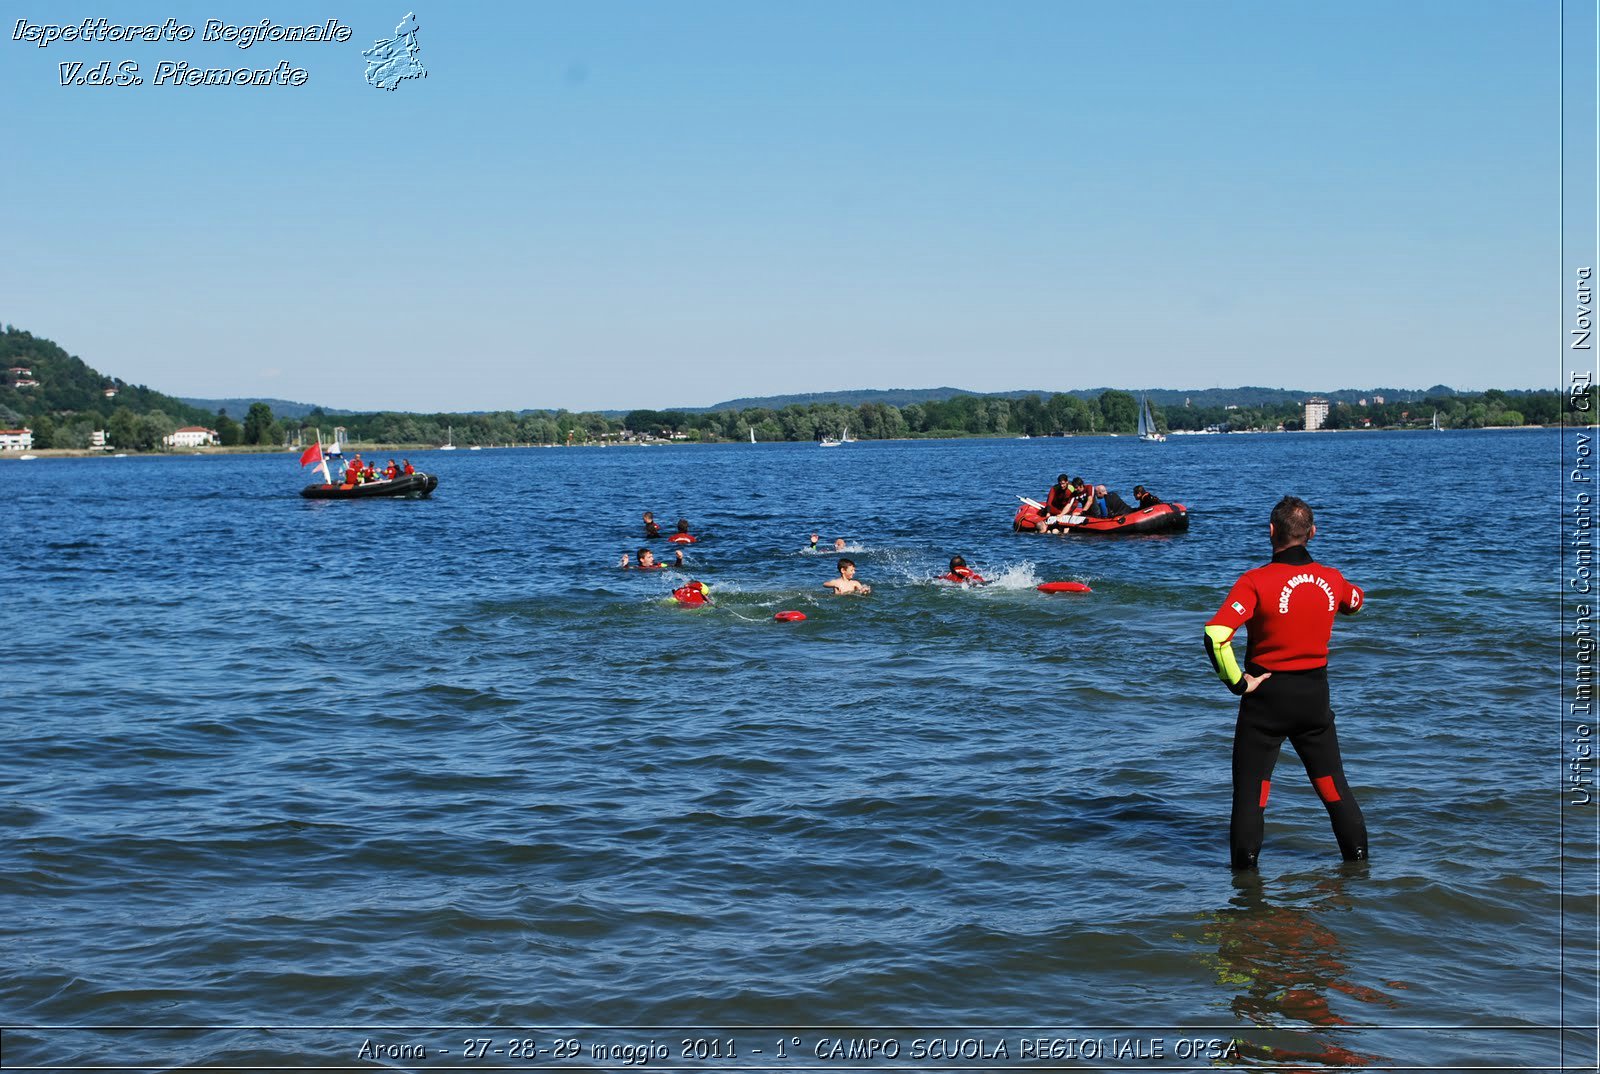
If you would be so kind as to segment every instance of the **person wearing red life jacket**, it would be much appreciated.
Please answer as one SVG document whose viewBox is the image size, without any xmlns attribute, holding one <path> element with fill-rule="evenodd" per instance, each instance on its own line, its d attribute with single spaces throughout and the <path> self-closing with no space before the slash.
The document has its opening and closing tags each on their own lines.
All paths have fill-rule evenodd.
<svg viewBox="0 0 1600 1074">
<path fill-rule="evenodd" d="M 363 466 L 359 452 L 354 457 L 346 463 L 344 475 L 344 483 L 355 485 L 362 483 L 363 479 Z"/>
<path fill-rule="evenodd" d="M 644 511 L 642 517 L 646 539 L 647 538 L 653 539 L 661 536 L 660 528 L 654 519 L 653 512 L 649 511 Z"/>
<path fill-rule="evenodd" d="M 679 518 L 676 525 L 676 532 L 667 539 L 673 543 L 686 544 L 693 543 L 698 539 L 689 533 L 689 524 L 686 518 Z"/>
<path fill-rule="evenodd" d="M 681 605 L 688 607 L 698 607 L 709 603 L 708 591 L 710 586 L 698 580 L 693 580 L 673 591 L 672 597 Z"/>
<path fill-rule="evenodd" d="M 399 474 L 399 469 L 393 458 L 389 459 L 385 468 L 383 474 L 385 480 L 394 480 Z"/>
<path fill-rule="evenodd" d="M 1082 487 L 1083 481 L 1082 477 L 1072 478 L 1063 473 L 1058 476 L 1057 482 L 1045 494 L 1041 516 L 1035 527 L 1040 533 L 1055 527 L 1062 527 L 1061 518 L 1080 513 L 1087 497 Z"/>
<path fill-rule="evenodd" d="M 943 580 L 962 585 L 982 585 L 987 584 L 986 580 L 974 570 L 967 566 L 966 562 L 961 555 L 956 555 L 951 558 L 949 566 L 949 573 L 942 576 Z"/>
<path fill-rule="evenodd" d="M 402 462 L 402 472 L 406 475 L 411 475 L 415 473 L 414 467 L 407 458 Z"/>
<path fill-rule="evenodd" d="M 1268 531 L 1274 553 L 1270 562 L 1240 575 L 1217 613 L 1206 623 L 1203 634 L 1207 654 L 1219 678 L 1240 700 L 1234 740 L 1232 766 L 1233 795 L 1230 828 L 1231 863 L 1235 870 L 1255 870 L 1262 841 L 1271 776 L 1284 738 L 1289 738 L 1325 808 L 1344 859 L 1366 860 L 1369 843 L 1363 814 L 1346 780 L 1330 702 L 1327 667 L 1331 628 L 1338 614 L 1356 614 L 1364 605 L 1364 593 L 1333 568 L 1313 561 L 1306 546 L 1316 532 L 1312 510 L 1303 500 L 1285 496 L 1271 512 Z M 1230 641 L 1240 627 L 1248 627 L 1244 670 L 1240 670 Z"/>
</svg>

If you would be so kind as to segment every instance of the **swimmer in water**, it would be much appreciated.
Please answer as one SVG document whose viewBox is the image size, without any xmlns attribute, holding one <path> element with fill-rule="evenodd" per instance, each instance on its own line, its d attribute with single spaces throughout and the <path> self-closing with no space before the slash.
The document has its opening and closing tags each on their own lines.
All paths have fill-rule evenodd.
<svg viewBox="0 0 1600 1074">
<path fill-rule="evenodd" d="M 980 574 L 968 567 L 962 555 L 956 555 L 951 558 L 949 565 L 949 573 L 943 576 L 944 580 L 963 585 L 983 585 L 988 583 Z"/>
<path fill-rule="evenodd" d="M 656 538 L 660 536 L 660 530 L 659 526 L 654 519 L 653 512 L 649 511 L 644 511 L 642 518 L 646 538 Z"/>
<path fill-rule="evenodd" d="M 647 548 L 640 548 L 637 552 L 637 565 L 630 564 L 629 555 L 624 553 L 619 564 L 620 568 L 627 569 L 632 565 L 635 569 L 646 570 L 653 570 L 665 568 L 666 564 L 655 561 L 654 552 Z M 672 566 L 679 567 L 683 566 L 684 560 L 683 553 L 680 548 L 676 553 Z"/>
<path fill-rule="evenodd" d="M 855 580 L 856 566 L 853 560 L 842 557 L 838 562 L 839 576 L 824 583 L 824 587 L 832 590 L 835 595 L 859 594 L 863 595 L 870 594 L 872 587 Z"/>
<path fill-rule="evenodd" d="M 709 585 L 697 580 L 693 580 L 675 590 L 671 596 L 681 605 L 689 607 L 699 607 L 709 603 Z"/>
<path fill-rule="evenodd" d="M 834 552 L 843 552 L 847 547 L 845 538 L 839 537 L 834 540 L 833 545 Z M 810 541 L 810 549 L 817 552 L 820 539 L 819 533 L 812 533 Z"/>
</svg>

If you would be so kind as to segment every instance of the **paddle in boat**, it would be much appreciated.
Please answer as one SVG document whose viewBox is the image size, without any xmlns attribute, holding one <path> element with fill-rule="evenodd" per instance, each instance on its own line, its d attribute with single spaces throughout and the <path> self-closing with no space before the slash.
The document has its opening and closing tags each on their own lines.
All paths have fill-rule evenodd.
<svg viewBox="0 0 1600 1074">
<path fill-rule="evenodd" d="M 1056 528 L 1046 531 L 1082 535 L 1106 536 L 1147 535 L 1182 532 L 1188 529 L 1187 509 L 1181 504 L 1160 503 L 1104 518 L 1081 514 L 1057 517 Z M 1039 522 L 1046 517 L 1044 505 L 1034 500 L 1019 496 L 1021 503 L 1013 520 L 1014 532 L 1037 533 Z"/>
</svg>

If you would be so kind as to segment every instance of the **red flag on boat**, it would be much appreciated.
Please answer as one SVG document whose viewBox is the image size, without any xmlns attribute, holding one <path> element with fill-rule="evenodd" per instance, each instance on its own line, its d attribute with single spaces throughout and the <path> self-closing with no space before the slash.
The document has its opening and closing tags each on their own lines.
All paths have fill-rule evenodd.
<svg viewBox="0 0 1600 1074">
<path fill-rule="evenodd" d="M 300 458 L 300 465 L 302 468 L 308 465 L 320 463 L 323 457 L 320 442 L 318 442 L 306 449 L 302 454 Z"/>
</svg>

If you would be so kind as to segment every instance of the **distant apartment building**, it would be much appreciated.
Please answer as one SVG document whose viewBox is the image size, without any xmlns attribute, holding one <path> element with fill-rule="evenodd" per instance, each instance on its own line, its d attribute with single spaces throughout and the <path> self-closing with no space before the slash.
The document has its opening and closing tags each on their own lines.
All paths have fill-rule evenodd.
<svg viewBox="0 0 1600 1074">
<path fill-rule="evenodd" d="M 1309 431 L 1315 431 L 1323 427 L 1328 417 L 1330 405 L 1327 400 L 1314 398 L 1304 403 L 1304 430 Z"/>
<path fill-rule="evenodd" d="M 32 377 L 31 367 L 15 366 L 17 367 L 9 367 L 8 372 L 14 377 Z"/>
<path fill-rule="evenodd" d="M 163 438 L 163 442 L 169 447 L 188 448 L 219 444 L 220 440 L 216 431 L 202 427 L 191 426 L 182 428 Z"/>
<path fill-rule="evenodd" d="M 108 399 L 115 398 L 118 393 L 118 389 L 114 387 L 108 387 L 103 390 L 103 396 Z"/>
<path fill-rule="evenodd" d="M 29 451 L 33 446 L 33 437 L 31 429 L 26 428 L 18 429 L 0 429 L 0 451 Z"/>
<path fill-rule="evenodd" d="M 107 434 L 105 430 L 95 430 L 91 432 L 90 443 L 90 448 L 96 450 L 106 450 L 110 447 L 107 442 Z"/>
</svg>

